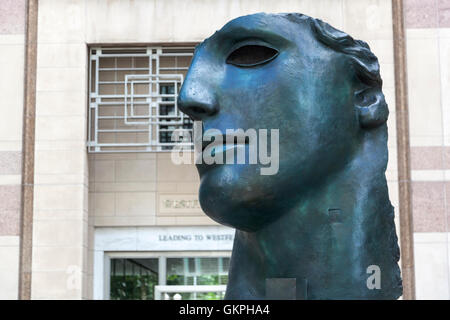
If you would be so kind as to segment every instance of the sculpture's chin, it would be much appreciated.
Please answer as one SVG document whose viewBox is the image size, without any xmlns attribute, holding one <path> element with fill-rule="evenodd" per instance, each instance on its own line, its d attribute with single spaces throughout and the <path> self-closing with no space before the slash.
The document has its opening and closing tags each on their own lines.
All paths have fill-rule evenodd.
<svg viewBox="0 0 450 320">
<path fill-rule="evenodd" d="M 236 212 L 238 211 L 230 212 L 231 211 L 223 212 L 215 208 L 211 210 L 206 206 L 202 205 L 203 210 L 210 218 L 219 223 L 226 226 L 236 229 L 248 232 L 255 232 L 263 228 L 267 223 L 261 221 L 255 222 L 253 218 L 246 217 L 245 212 Z"/>
<path fill-rule="evenodd" d="M 219 165 L 213 166 L 197 165 L 201 181 L 199 192 L 199 198 L 202 209 L 210 218 L 221 224 L 245 231 L 258 231 L 279 218 L 282 213 L 286 211 L 282 204 L 286 203 L 283 198 L 288 194 L 287 190 L 296 190 L 288 184 L 295 179 L 288 179 L 281 174 L 273 175 L 260 175 L 260 165 Z"/>
<path fill-rule="evenodd" d="M 219 223 L 242 231 L 253 232 L 260 230 L 275 220 L 279 217 L 279 211 L 271 207 L 269 203 L 264 204 L 264 198 L 254 197 L 256 195 L 238 187 L 221 188 L 216 185 L 211 185 L 202 180 L 199 193 L 199 198 L 202 209 L 210 218 Z"/>
</svg>

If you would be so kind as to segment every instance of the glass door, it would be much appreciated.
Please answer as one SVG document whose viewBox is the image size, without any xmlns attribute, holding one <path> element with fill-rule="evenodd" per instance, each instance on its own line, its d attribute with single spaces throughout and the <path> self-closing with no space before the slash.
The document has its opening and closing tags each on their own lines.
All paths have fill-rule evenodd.
<svg viewBox="0 0 450 320">
<path fill-rule="evenodd" d="M 111 258 L 110 273 L 110 300 L 151 300 L 155 299 L 155 286 L 160 286 L 176 288 L 192 288 L 191 292 L 171 290 L 164 293 L 161 299 L 202 300 L 219 300 L 224 298 L 224 291 L 215 291 L 203 292 L 198 290 L 207 286 L 214 286 L 226 285 L 228 281 L 229 257 L 187 257 L 161 256 L 152 258 Z"/>
<path fill-rule="evenodd" d="M 158 258 L 142 259 L 117 259 L 111 259 L 110 278 L 110 300 L 154 300 L 154 286 L 158 284 Z"/>
</svg>

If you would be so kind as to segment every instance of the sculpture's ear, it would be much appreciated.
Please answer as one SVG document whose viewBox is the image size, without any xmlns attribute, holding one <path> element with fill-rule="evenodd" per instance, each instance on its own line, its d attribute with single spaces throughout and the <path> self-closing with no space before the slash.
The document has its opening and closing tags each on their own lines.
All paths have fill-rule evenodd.
<svg viewBox="0 0 450 320">
<path fill-rule="evenodd" d="M 368 129 L 377 127 L 383 124 L 387 121 L 389 113 L 388 107 L 385 101 L 385 98 L 380 88 L 375 87 L 367 87 L 361 90 L 360 90 L 355 93 L 355 106 L 357 110 L 360 126 L 363 128 L 368 128 Z"/>
</svg>

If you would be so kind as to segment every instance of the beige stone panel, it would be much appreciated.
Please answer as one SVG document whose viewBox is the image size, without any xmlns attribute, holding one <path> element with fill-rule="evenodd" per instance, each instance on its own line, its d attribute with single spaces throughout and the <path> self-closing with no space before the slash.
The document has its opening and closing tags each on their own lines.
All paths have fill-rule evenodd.
<svg viewBox="0 0 450 320">
<path fill-rule="evenodd" d="M 11 107 L 11 113 L 6 116 L 1 115 L 0 120 L 0 140 L 13 141 L 17 141 L 18 149 L 21 139 L 22 135 L 22 122 L 21 124 L 22 116 L 22 111 L 16 110 L 20 108 L 15 108 L 15 109 Z"/>
<path fill-rule="evenodd" d="M 180 216 L 176 217 L 176 221 L 177 225 L 219 225 L 219 224 L 212 220 L 212 219 L 205 215 L 201 216 Z"/>
<path fill-rule="evenodd" d="M 35 143 L 35 150 L 39 151 L 43 151 L 48 150 L 46 151 L 61 150 L 86 150 L 86 140 L 84 139 L 81 139 L 77 140 L 36 140 Z"/>
<path fill-rule="evenodd" d="M 116 217 L 94 217 L 94 225 L 97 227 L 113 227 L 118 226 L 116 227 L 131 226 L 151 226 L 155 225 L 156 221 L 155 216 L 147 216 L 138 216 Z"/>
<path fill-rule="evenodd" d="M 66 247 L 62 248 L 58 247 L 35 247 L 33 250 L 33 270 L 38 271 L 67 271 L 68 266 L 77 265 L 83 265 L 83 253 L 85 249 L 81 247 L 72 247 L 74 248 Z"/>
<path fill-rule="evenodd" d="M 447 27 L 447 28 L 442 27 L 438 29 L 439 37 L 442 39 L 446 39 L 450 38 L 450 28 Z"/>
<path fill-rule="evenodd" d="M 157 168 L 158 182 L 176 182 L 181 181 L 185 182 L 190 181 L 198 181 L 199 178 L 197 170 L 194 164 L 185 164 L 175 165 L 172 161 L 169 153 L 159 153 L 157 156 Z"/>
<path fill-rule="evenodd" d="M 0 236 L 0 247 L 6 247 L 15 246 L 19 246 L 20 244 L 20 240 L 19 236 Z"/>
<path fill-rule="evenodd" d="M 396 233 L 399 240 L 400 238 L 400 229 L 399 208 L 399 203 L 398 186 L 398 182 L 396 181 L 389 181 L 387 182 L 388 188 L 389 198 L 393 207 L 394 207 L 394 221 L 396 229 Z"/>
<path fill-rule="evenodd" d="M 94 212 L 95 216 L 114 216 L 115 214 L 115 194 L 113 193 L 96 193 L 92 195 L 92 199 L 94 207 Z"/>
<path fill-rule="evenodd" d="M 386 179 L 389 181 L 397 181 L 398 179 L 397 160 L 397 151 L 395 147 L 388 147 L 389 157 L 386 172 Z"/>
<path fill-rule="evenodd" d="M 383 81 L 383 90 L 386 90 L 387 88 L 392 89 L 396 88 L 395 87 L 395 81 L 394 64 L 392 63 L 380 63 L 380 74 Z"/>
<path fill-rule="evenodd" d="M 82 172 L 72 174 L 35 174 L 35 185 L 67 185 L 86 184 L 86 177 Z"/>
<path fill-rule="evenodd" d="M 22 153 L 17 151 L 0 151 L 0 175 L 17 175 L 21 173 Z"/>
<path fill-rule="evenodd" d="M 18 297 L 18 280 L 19 258 L 19 237 L 14 236 L 9 236 L 5 237 L 0 237 L 0 255 L 1 259 L 0 266 L 0 300 L 16 300 Z"/>
<path fill-rule="evenodd" d="M 93 300 L 93 285 L 94 279 L 93 275 L 89 275 L 84 278 L 83 287 L 83 293 L 82 299 L 85 300 Z"/>
<path fill-rule="evenodd" d="M 89 206 L 89 186 L 85 184 L 84 186 L 83 184 L 83 210 L 84 212 L 88 212 Z M 85 220 L 87 221 L 87 217 Z"/>
<path fill-rule="evenodd" d="M 167 34 L 171 32 L 169 27 L 174 15 L 163 15 L 159 16 L 167 19 L 158 19 L 160 23 L 158 27 L 155 22 L 152 26 L 152 20 L 156 18 L 153 12 L 154 1 L 138 1 L 134 2 L 120 1 L 88 1 L 86 4 L 86 39 L 88 43 L 112 42 L 139 42 L 139 40 L 144 38 L 157 40 L 155 26 L 166 30 Z"/>
<path fill-rule="evenodd" d="M 89 154 L 85 153 L 83 154 L 84 158 L 83 174 L 85 179 L 85 182 L 88 186 L 89 182 L 89 165 L 87 155 Z"/>
<path fill-rule="evenodd" d="M 156 160 L 157 156 L 156 158 L 156 153 L 152 152 L 146 152 L 144 153 L 136 153 L 136 159 L 140 160 L 143 159 L 151 159 Z"/>
<path fill-rule="evenodd" d="M 411 177 L 412 181 L 433 182 L 441 182 L 446 180 L 446 176 L 448 176 L 448 173 L 444 170 L 412 170 L 411 173 Z"/>
<path fill-rule="evenodd" d="M 205 28 L 207 24 L 210 26 L 217 25 L 217 30 L 230 20 L 238 16 L 263 12 L 272 13 L 289 12 L 305 14 L 315 18 L 319 18 L 329 23 L 338 28 L 342 28 L 343 24 L 342 13 L 342 1 L 338 0 L 324 0 L 320 1 L 308 0 L 266 1 L 220 1 L 214 1 L 214 5 L 211 6 L 209 1 L 204 1 L 203 4 L 210 5 L 210 7 L 204 6 L 203 13 L 203 20 L 207 19 L 208 23 L 205 21 L 205 25 L 195 25 L 196 29 L 191 32 L 201 33 L 201 27 Z M 187 2 L 181 2 L 185 9 L 183 10 L 192 10 Z M 215 21 L 214 17 L 220 19 L 220 21 Z M 223 13 L 219 16 L 217 12 Z"/>
<path fill-rule="evenodd" d="M 114 183 L 110 182 L 100 183 L 95 182 L 90 184 L 90 188 L 92 192 L 155 192 L 157 188 L 156 182 L 146 182 L 138 183 L 140 182 L 122 183 Z"/>
<path fill-rule="evenodd" d="M 3 141 L 0 140 L 0 150 L 1 152 L 6 151 L 22 151 L 22 143 L 21 139 L 17 139 L 19 140 Z"/>
<path fill-rule="evenodd" d="M 445 182 L 441 181 L 413 181 L 411 185 L 412 187 L 412 200 L 414 228 L 414 232 L 445 232 L 447 228 L 445 204 L 445 200 L 446 196 L 445 191 Z M 414 173 L 412 179 L 415 180 Z"/>
<path fill-rule="evenodd" d="M 19 235 L 20 233 L 20 211 L 19 209 L 13 210 L 7 210 L 1 209 L 0 212 L 0 236 L 12 236 Z"/>
<path fill-rule="evenodd" d="M 43 116 L 86 116 L 86 94 L 81 92 L 69 91 L 38 91 L 36 94 L 36 104 L 37 106 L 36 113 L 38 117 Z"/>
<path fill-rule="evenodd" d="M 435 28 L 407 28 L 406 31 L 407 39 L 435 39 L 438 37 L 439 29 Z"/>
<path fill-rule="evenodd" d="M 0 269 L 0 280 L 2 284 L 1 288 L 0 289 L 0 300 L 17 300 L 18 298 L 18 288 L 19 284 L 18 281 L 18 277 L 13 275 L 14 271 L 13 270 L 9 271 L 4 271 Z"/>
<path fill-rule="evenodd" d="M 160 192 L 172 193 L 177 191 L 177 187 L 178 183 L 174 182 L 158 182 L 157 185 L 157 191 Z"/>
<path fill-rule="evenodd" d="M 119 182 L 125 182 L 156 181 L 156 161 L 152 159 L 147 160 L 120 160 L 116 161 L 115 173 L 116 181 Z"/>
<path fill-rule="evenodd" d="M 36 210 L 35 208 L 34 213 L 34 219 L 39 220 L 87 220 L 88 218 L 88 212 L 86 211 L 74 210 L 57 210 L 53 209 L 41 210 Z"/>
<path fill-rule="evenodd" d="M 88 168 L 88 179 L 89 183 L 93 182 L 95 179 L 94 180 L 95 168 L 95 153 L 89 153 L 87 154 Z"/>
<path fill-rule="evenodd" d="M 396 181 L 390 181 L 386 184 L 388 185 L 389 197 L 394 207 L 398 207 L 399 202 L 398 191 L 398 182 Z"/>
<path fill-rule="evenodd" d="M 121 193 L 116 193 L 116 216 L 154 216 L 156 211 L 156 194 L 152 192 L 130 192 L 126 193 L 125 192 Z"/>
<path fill-rule="evenodd" d="M 0 83 L 0 94 L 1 98 L 0 109 L 0 141 L 21 140 L 22 130 L 23 98 L 23 79 L 24 75 L 23 71 L 24 61 L 24 45 L 0 45 L 0 68 L 1 72 Z"/>
<path fill-rule="evenodd" d="M 95 212 L 95 205 L 94 198 L 96 193 L 90 192 L 88 194 L 88 219 L 90 219 L 94 216 Z"/>
<path fill-rule="evenodd" d="M 18 293 L 19 281 L 18 277 L 13 274 L 17 272 L 17 270 L 12 271 L 14 270 L 8 271 L 0 270 L 0 280 L 2 283 L 2 285 L 0 289 L 0 300 L 17 300 L 18 298 Z"/>
<path fill-rule="evenodd" d="M 13 96 L 23 93 L 23 82 L 24 50 L 24 44 L 0 44 L 0 50 L 2 51 L 2 55 L 0 55 L 0 66 L 2 70 L 2 76 L 0 79 L 0 92 Z"/>
<path fill-rule="evenodd" d="M 46 117 L 36 117 L 36 140 L 81 140 L 86 141 L 86 118 L 82 116 L 58 117 L 44 116 Z"/>
<path fill-rule="evenodd" d="M 60 220 L 53 220 L 35 220 L 33 223 L 33 246 L 35 247 L 39 246 L 58 247 L 80 247 L 83 243 L 84 222 L 79 219 L 69 220 L 70 219 Z"/>
<path fill-rule="evenodd" d="M 200 181 L 195 181 L 197 182 L 181 182 L 176 184 L 176 191 L 180 193 L 190 193 L 197 194 L 200 186 Z"/>
<path fill-rule="evenodd" d="M 85 43 L 76 43 L 72 44 L 62 43 L 39 43 L 37 51 L 37 68 L 62 68 L 85 67 L 87 60 L 87 47 Z"/>
<path fill-rule="evenodd" d="M 414 244 L 415 268 L 416 288 L 416 298 L 420 300 L 427 299 L 449 299 L 449 274 L 447 252 L 447 248 L 448 244 L 445 242 L 421 242 L 415 241 Z"/>
<path fill-rule="evenodd" d="M 77 150 L 57 150 L 53 151 L 36 151 L 35 164 L 35 174 L 82 174 L 84 170 L 85 160 L 85 155 Z"/>
<path fill-rule="evenodd" d="M 95 153 L 97 154 L 93 155 L 95 158 L 95 160 L 100 160 L 98 161 L 105 160 L 133 160 L 137 158 L 138 153 Z"/>
<path fill-rule="evenodd" d="M 344 0 L 344 30 L 355 38 L 367 41 L 370 39 L 393 39 L 392 22 L 392 14 L 391 1 L 383 0 L 360 0 L 356 1 L 352 0 Z"/>
<path fill-rule="evenodd" d="M 414 34 L 416 29 L 407 31 L 407 46 L 408 80 L 409 104 L 411 146 L 420 146 L 424 141 L 437 143 L 443 139 L 431 139 L 434 137 L 442 135 L 442 115 L 440 93 L 439 52 L 438 39 L 431 35 L 436 35 L 436 31 L 432 29 L 428 31 L 428 37 L 421 38 Z M 421 29 L 420 34 L 424 34 Z"/>
<path fill-rule="evenodd" d="M 0 272 L 3 273 L 9 271 L 15 273 L 13 274 L 17 274 L 18 269 L 19 249 L 19 245 L 17 244 L 18 245 L 0 246 L 0 254 L 2 258 L 0 265 Z M 5 237 L 0 237 L 0 238 L 4 238 Z M 9 275 L 12 276 L 12 274 Z"/>
<path fill-rule="evenodd" d="M 394 207 L 394 222 L 396 230 L 396 234 L 398 239 L 398 243 L 399 247 L 401 247 L 400 238 L 401 229 L 400 224 L 399 209 L 399 205 L 397 204 L 392 204 Z M 398 263 L 400 267 L 401 265 L 401 256 Z"/>
<path fill-rule="evenodd" d="M 197 192 L 193 194 L 158 194 L 158 216 L 168 215 L 172 216 L 176 216 L 178 215 L 183 216 L 204 215 L 200 205 Z"/>
<path fill-rule="evenodd" d="M 4 185 L 0 186 L 0 211 L 16 211 L 20 210 L 21 192 L 21 186 L 19 185 Z"/>
<path fill-rule="evenodd" d="M 376 55 L 378 59 L 380 64 L 394 64 L 393 39 L 371 39 L 368 43 L 370 47 L 372 52 Z"/>
<path fill-rule="evenodd" d="M 440 36 L 439 40 L 440 52 L 440 64 L 441 86 L 442 101 L 443 119 L 443 128 L 445 139 L 445 145 L 450 146 L 450 28 L 445 30 L 445 32 L 441 29 L 439 34 Z"/>
<path fill-rule="evenodd" d="M 80 268 L 76 266 L 72 266 L 65 271 L 49 271 L 33 272 L 32 283 L 32 299 L 41 300 L 52 300 L 56 299 L 67 300 L 81 299 L 81 294 L 82 288 L 81 284 L 83 275 Z"/>
<path fill-rule="evenodd" d="M 388 105 L 389 111 L 389 118 L 394 118 L 395 116 L 396 106 L 395 87 L 395 83 L 390 86 L 383 86 L 382 90 L 385 97 L 385 100 Z M 396 125 L 395 121 L 391 123 L 393 128 Z"/>
<path fill-rule="evenodd" d="M 16 185 L 21 184 L 21 175 L 19 174 L 15 175 L 0 175 L 0 185 Z"/>
<path fill-rule="evenodd" d="M 396 128 L 395 97 L 395 93 L 393 88 L 387 88 L 382 90 L 385 96 L 385 99 L 388 105 L 389 111 L 389 116 L 387 121 L 388 131 L 388 147 L 392 147 L 396 148 L 397 146 L 397 135 Z"/>
<path fill-rule="evenodd" d="M 325 21 L 335 27 L 335 28 L 342 29 L 344 20 L 343 15 L 343 0 L 324 0 L 320 1 L 312 0 L 304 0 L 302 1 L 290 0 L 288 1 L 261 1 L 262 7 L 260 11 L 271 12 L 293 12 L 302 13 Z M 250 2 L 249 1 L 242 0 L 240 4 L 243 6 Z M 254 12 L 258 12 L 255 8 Z"/>
<path fill-rule="evenodd" d="M 23 34 L 0 34 L 0 45 L 24 45 L 25 41 L 25 35 Z"/>
<path fill-rule="evenodd" d="M 34 206 L 35 210 L 84 210 L 83 205 L 84 199 L 84 185 L 79 184 L 77 185 L 36 185 L 34 189 Z"/>
<path fill-rule="evenodd" d="M 414 242 L 417 243 L 445 243 L 446 241 L 450 241 L 448 238 L 448 234 L 447 233 L 435 232 L 415 232 L 414 235 Z"/>
<path fill-rule="evenodd" d="M 38 41 L 41 43 L 77 43 L 84 42 L 85 38 L 85 0 L 39 0 L 38 21 Z"/>
<path fill-rule="evenodd" d="M 387 123 L 388 129 L 388 140 L 387 145 L 388 143 L 388 148 L 397 148 L 397 127 L 396 122 L 397 120 L 395 114 L 395 110 L 392 110 L 392 107 L 390 107 L 389 116 Z"/>
<path fill-rule="evenodd" d="M 389 116 L 387 123 L 388 131 L 388 139 L 387 143 L 389 152 L 389 161 L 396 162 L 397 164 L 397 155 L 393 153 L 391 155 L 391 150 L 396 153 L 397 151 L 397 135 L 396 120 L 396 116 L 395 112 L 396 111 L 391 108 Z M 395 105 L 390 105 L 393 106 L 395 109 Z"/>
<path fill-rule="evenodd" d="M 444 136 L 440 135 L 420 136 L 418 136 L 410 135 L 410 144 L 412 147 L 417 146 L 438 146 L 443 144 L 444 142 Z"/>
<path fill-rule="evenodd" d="M 193 2 L 180 0 L 153 1 L 135 1 L 131 2 L 115 0 L 116 1 L 86 1 L 86 39 L 88 43 L 113 42 L 148 42 L 150 38 L 155 42 L 200 41 L 212 34 L 230 20 L 239 16 L 259 12 L 300 12 L 324 19 L 339 28 L 342 24 L 342 2 L 334 0 L 319 1 L 309 0 L 250 1 L 240 0 L 236 1 L 202 0 Z M 174 12 L 182 12 L 183 14 L 174 15 Z"/>
<path fill-rule="evenodd" d="M 177 225 L 176 224 L 176 217 L 172 216 L 173 217 L 156 217 L 156 225 L 165 226 Z"/>
<path fill-rule="evenodd" d="M 87 68 L 83 67 L 75 67 L 73 68 L 37 68 L 37 78 L 36 83 L 37 91 L 60 91 L 77 92 L 86 96 L 87 92 L 86 79 L 87 72 Z M 37 108 L 39 107 L 37 104 Z"/>
<path fill-rule="evenodd" d="M 96 160 L 90 164 L 94 167 L 93 181 L 98 182 L 113 182 L 115 179 L 115 161 L 100 161 Z"/>
<path fill-rule="evenodd" d="M 410 151 L 411 155 L 411 168 L 414 172 L 414 170 L 436 170 L 443 169 L 445 161 L 444 159 L 446 150 L 442 147 L 436 146 L 434 147 L 412 147 Z M 450 151 L 450 148 L 447 149 Z M 450 161 L 449 164 L 450 167 Z"/>
<path fill-rule="evenodd" d="M 87 251 L 86 249 L 85 251 L 85 255 L 87 263 L 87 269 L 86 269 L 88 276 L 89 277 L 93 275 L 94 265 L 94 251 L 92 247 L 93 247 L 94 243 L 94 236 L 93 232 L 95 229 L 92 224 L 92 226 L 88 229 L 92 230 L 92 235 L 90 235 L 90 237 L 89 242 L 90 246 Z"/>
</svg>

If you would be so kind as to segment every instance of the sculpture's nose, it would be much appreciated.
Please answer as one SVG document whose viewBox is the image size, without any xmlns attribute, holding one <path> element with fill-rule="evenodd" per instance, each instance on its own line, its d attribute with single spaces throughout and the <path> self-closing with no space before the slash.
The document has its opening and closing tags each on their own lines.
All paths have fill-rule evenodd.
<svg viewBox="0 0 450 320">
<path fill-rule="evenodd" d="M 178 106 L 180 110 L 190 116 L 193 120 L 202 121 L 218 112 L 218 107 L 214 95 L 214 93 L 207 84 L 209 80 L 207 75 L 200 76 L 191 70 L 188 74 L 183 84 L 178 97 Z"/>
</svg>

